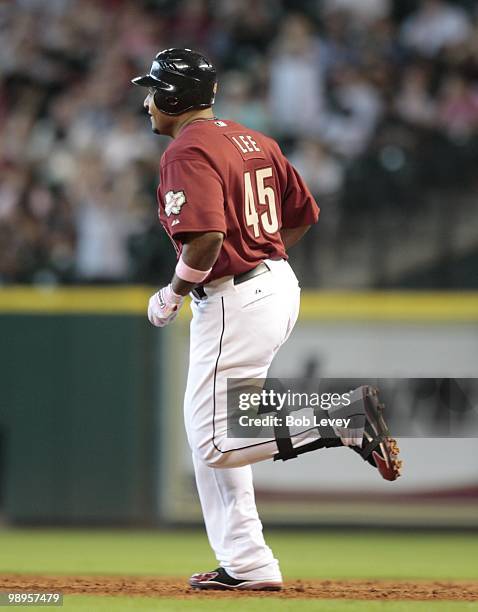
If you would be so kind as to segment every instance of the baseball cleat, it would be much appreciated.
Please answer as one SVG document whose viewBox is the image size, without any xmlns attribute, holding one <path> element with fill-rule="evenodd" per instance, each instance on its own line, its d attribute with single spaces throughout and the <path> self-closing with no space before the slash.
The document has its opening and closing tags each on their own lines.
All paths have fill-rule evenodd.
<svg viewBox="0 0 478 612">
<path fill-rule="evenodd" d="M 396 441 L 391 435 L 383 416 L 384 405 L 379 403 L 378 389 L 370 386 L 363 387 L 363 401 L 366 415 L 364 435 L 361 447 L 355 446 L 350 446 L 353 450 L 362 456 L 362 458 L 376 468 L 384 479 L 390 481 L 394 481 L 400 476 L 403 463 L 399 458 L 399 454 L 400 450 Z"/>
<path fill-rule="evenodd" d="M 281 580 L 252 580 L 236 579 L 232 577 L 221 567 L 210 572 L 193 574 L 189 580 L 189 584 L 193 589 L 214 590 L 249 590 L 276 591 L 281 590 L 283 584 Z"/>
</svg>

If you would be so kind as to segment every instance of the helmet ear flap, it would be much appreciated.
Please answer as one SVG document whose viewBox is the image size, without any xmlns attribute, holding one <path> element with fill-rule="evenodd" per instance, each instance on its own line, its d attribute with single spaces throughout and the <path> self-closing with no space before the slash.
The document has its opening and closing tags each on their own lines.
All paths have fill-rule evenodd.
<svg viewBox="0 0 478 612">
<path fill-rule="evenodd" d="M 179 103 L 179 98 L 175 96 L 169 96 L 166 98 L 166 102 L 169 106 L 174 107 Z"/>
<path fill-rule="evenodd" d="M 160 92 L 156 89 L 157 90 L 154 90 L 153 100 L 156 107 L 156 108 L 160 109 L 161 105 L 161 96 Z"/>
<path fill-rule="evenodd" d="M 180 101 L 179 97 L 175 96 L 170 96 L 164 97 L 164 93 L 159 90 L 155 90 L 153 98 L 156 107 L 160 110 L 169 114 L 175 114 L 176 108 Z"/>
</svg>

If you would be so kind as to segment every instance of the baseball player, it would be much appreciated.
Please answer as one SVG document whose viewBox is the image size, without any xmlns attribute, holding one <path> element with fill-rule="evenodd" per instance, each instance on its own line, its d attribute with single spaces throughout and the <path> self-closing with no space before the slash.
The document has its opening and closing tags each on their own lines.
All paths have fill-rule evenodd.
<svg viewBox="0 0 478 612">
<path fill-rule="evenodd" d="M 188 584 L 198 589 L 225 589 L 278 590 L 283 586 L 278 561 L 265 542 L 255 504 L 251 464 L 280 456 L 279 440 L 232 439 L 227 437 L 226 400 L 227 378 L 264 379 L 277 351 L 290 335 L 299 314 L 300 290 L 298 281 L 287 260 L 287 252 L 319 218 L 319 208 L 304 182 L 271 138 L 232 121 L 215 117 L 212 110 L 216 89 L 216 70 L 207 58 L 188 49 L 168 49 L 156 54 L 149 73 L 131 82 L 149 89 L 144 102 L 154 133 L 170 136 L 173 140 L 161 158 L 158 192 L 159 218 L 177 252 L 178 260 L 171 282 L 149 298 L 148 317 L 153 326 L 164 327 L 175 319 L 186 295 L 191 294 L 190 361 L 184 405 L 184 417 L 207 534 L 220 566 L 214 571 L 192 575 Z M 358 444 L 352 447 L 381 472 L 382 477 L 393 481 L 399 474 L 396 445 L 388 433 L 373 392 L 367 395 L 364 423 Z M 288 439 L 290 456 L 296 456 L 301 450 L 328 445 L 309 433 Z M 332 445 L 343 445 L 340 439 Z"/>
</svg>

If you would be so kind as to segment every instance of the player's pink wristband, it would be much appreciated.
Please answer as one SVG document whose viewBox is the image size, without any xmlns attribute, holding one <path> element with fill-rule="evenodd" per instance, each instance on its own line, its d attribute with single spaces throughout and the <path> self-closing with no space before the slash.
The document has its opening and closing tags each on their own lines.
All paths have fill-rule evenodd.
<svg viewBox="0 0 478 612">
<path fill-rule="evenodd" d="M 212 269 L 204 271 L 192 268 L 186 264 L 183 260 L 181 255 L 179 260 L 175 269 L 176 275 L 181 279 L 187 282 L 196 283 L 196 284 L 201 282 L 208 276 Z"/>
</svg>

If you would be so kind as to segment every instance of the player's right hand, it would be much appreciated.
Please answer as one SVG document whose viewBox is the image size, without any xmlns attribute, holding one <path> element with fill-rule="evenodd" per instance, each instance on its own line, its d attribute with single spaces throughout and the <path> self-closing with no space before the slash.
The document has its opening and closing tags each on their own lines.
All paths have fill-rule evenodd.
<svg viewBox="0 0 478 612">
<path fill-rule="evenodd" d="M 170 284 L 169 285 L 161 289 L 150 298 L 148 308 L 148 318 L 151 324 L 157 327 L 164 327 L 175 319 L 184 300 L 184 297 L 175 293 Z"/>
</svg>

